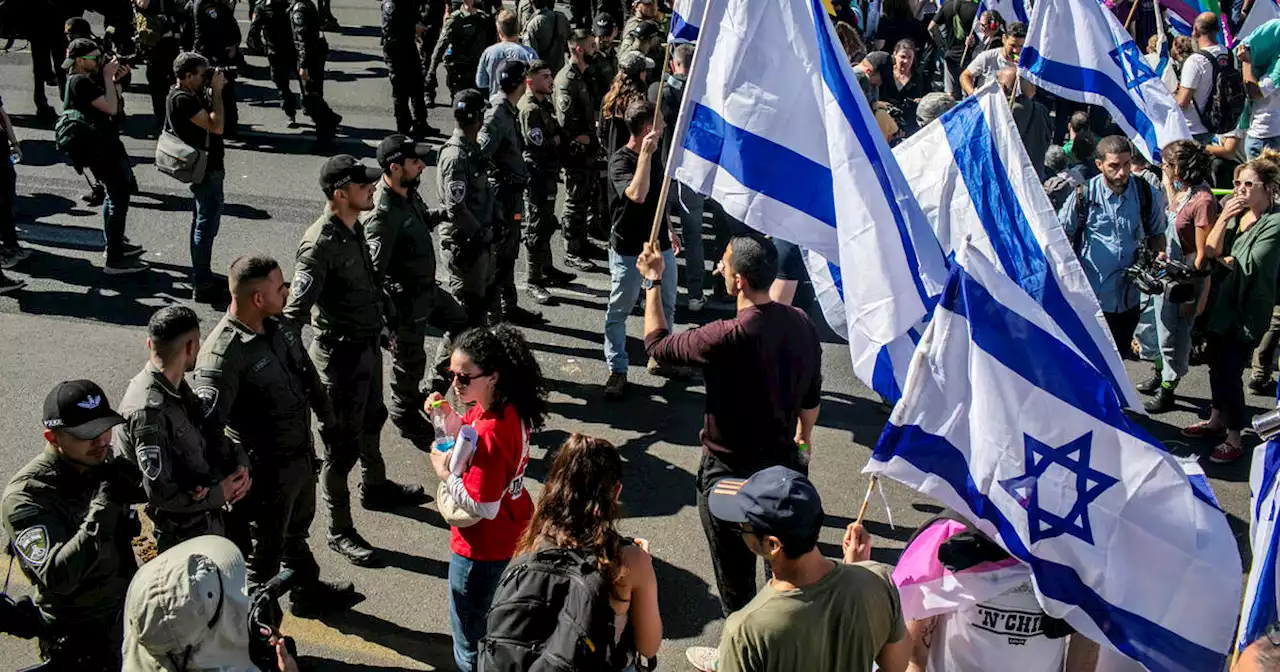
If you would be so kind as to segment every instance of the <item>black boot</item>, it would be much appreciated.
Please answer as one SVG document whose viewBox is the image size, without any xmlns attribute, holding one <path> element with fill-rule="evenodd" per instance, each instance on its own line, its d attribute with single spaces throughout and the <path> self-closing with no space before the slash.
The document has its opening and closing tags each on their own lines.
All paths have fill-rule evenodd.
<svg viewBox="0 0 1280 672">
<path fill-rule="evenodd" d="M 1152 374 L 1141 382 L 1136 385 L 1136 390 L 1143 394 L 1149 395 L 1153 394 L 1161 387 L 1162 375 L 1159 370 L 1153 370 Z"/>
<path fill-rule="evenodd" d="M 389 480 L 372 488 L 361 486 L 361 506 L 368 510 L 379 511 L 387 511 L 398 508 L 410 506 L 416 506 L 427 502 L 429 498 L 421 486 L 399 484 Z"/>
<path fill-rule="evenodd" d="M 513 286 L 507 291 L 503 291 L 498 302 L 499 310 L 502 320 L 523 327 L 544 325 L 547 321 L 541 313 L 527 310 L 518 305 L 515 290 Z"/>
<path fill-rule="evenodd" d="M 318 580 L 297 586 L 290 591 L 290 612 L 295 616 L 302 618 L 314 618 L 318 616 L 347 610 L 360 601 L 361 597 L 350 582 L 330 583 Z"/>
<path fill-rule="evenodd" d="M 1174 387 L 1162 384 L 1156 389 L 1154 397 L 1144 403 L 1144 408 L 1148 413 L 1157 414 L 1166 412 L 1173 410 L 1175 401 Z"/>
<path fill-rule="evenodd" d="M 339 532 L 331 532 L 328 536 L 327 542 L 330 548 L 342 556 L 353 565 L 364 567 L 372 566 L 376 563 L 377 551 L 353 529 Z"/>
</svg>

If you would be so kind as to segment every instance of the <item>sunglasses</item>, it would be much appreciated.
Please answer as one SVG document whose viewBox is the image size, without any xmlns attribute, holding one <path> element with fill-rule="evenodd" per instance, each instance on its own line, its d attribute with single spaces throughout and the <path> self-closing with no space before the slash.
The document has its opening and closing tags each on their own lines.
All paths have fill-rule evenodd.
<svg viewBox="0 0 1280 672">
<path fill-rule="evenodd" d="M 1251 189 L 1255 187 L 1257 183 L 1251 180 L 1244 181 L 1236 179 L 1238 180 L 1234 180 L 1234 185 L 1236 188 L 1245 187 Z"/>
<path fill-rule="evenodd" d="M 446 374 L 448 376 L 460 386 L 465 387 L 469 386 L 474 380 L 488 376 L 489 374 L 481 374 L 473 375 L 451 371 L 447 371 Z"/>
<path fill-rule="evenodd" d="M 85 60 L 96 61 L 100 59 L 100 55 L 94 55 L 90 54 L 92 55 L 87 55 L 79 57 Z"/>
</svg>

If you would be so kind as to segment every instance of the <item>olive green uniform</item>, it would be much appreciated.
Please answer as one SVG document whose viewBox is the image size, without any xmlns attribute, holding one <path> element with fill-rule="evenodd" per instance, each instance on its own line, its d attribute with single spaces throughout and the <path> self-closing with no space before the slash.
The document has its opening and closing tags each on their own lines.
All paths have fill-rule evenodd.
<svg viewBox="0 0 1280 672">
<path fill-rule="evenodd" d="M 398 316 L 392 368 L 390 417 L 404 437 L 420 449 L 428 449 L 434 437 L 434 430 L 421 414 L 426 397 L 422 386 L 427 362 L 425 347 L 426 328 L 432 326 L 444 331 L 445 338 L 440 342 L 431 376 L 433 390 L 444 392 L 448 385 L 438 373 L 442 365 L 446 366 L 452 350 L 451 340 L 468 325 L 467 314 L 453 296 L 440 287 L 436 279 L 436 258 L 431 232 L 444 218 L 445 211 L 429 209 L 415 188 L 402 198 L 383 181 L 378 183 L 375 199 L 375 209 L 368 214 L 364 224 L 372 262 L 383 289 Z"/>
<path fill-rule="evenodd" d="M 550 240 L 558 225 L 555 214 L 555 204 L 560 164 L 558 145 L 565 141 L 552 104 L 548 99 L 540 100 L 528 90 L 521 99 L 517 107 L 523 143 L 523 156 L 529 181 L 526 192 L 523 241 L 526 248 L 529 283 L 540 285 L 544 279 L 544 271 L 552 266 Z"/>
<path fill-rule="evenodd" d="M 591 77 L 592 91 L 595 101 L 602 101 L 611 87 L 617 72 L 617 45 L 613 44 L 606 47 L 602 46 L 597 49 L 596 53 L 591 56 L 589 62 L 589 73 Z"/>
<path fill-rule="evenodd" d="M 493 248 L 494 235 L 494 203 L 487 176 L 487 165 L 478 142 L 469 139 L 461 129 L 456 129 L 440 151 L 437 168 L 437 182 L 440 201 L 448 213 L 447 222 L 441 227 L 442 245 L 449 274 L 449 288 L 467 313 L 469 326 L 483 325 L 495 298 Z"/>
<path fill-rule="evenodd" d="M 297 333 L 277 318 L 266 318 L 260 334 L 227 313 L 203 342 L 193 380 L 194 393 L 201 399 L 204 416 L 202 426 L 208 444 L 229 439 L 248 455 L 254 481 L 246 498 L 235 504 L 228 520 L 229 535 L 246 555 L 249 582 L 263 584 L 276 575 L 282 564 L 293 571 L 302 585 L 318 580 L 318 568 L 308 546 L 309 529 L 315 513 L 317 463 L 310 424 L 311 408 L 326 422 L 332 425 L 333 409 L 320 378 Z"/>
<path fill-rule="evenodd" d="M 297 330 L 309 321 L 316 333 L 308 351 L 335 409 L 332 419 L 319 418 L 325 447 L 321 478 L 325 502 L 330 514 L 330 534 L 352 531 L 348 475 L 358 460 L 361 466 L 363 491 L 386 484 L 385 464 L 380 452 L 380 431 L 388 416 L 382 395 L 382 359 L 378 343 L 384 324 L 384 305 L 360 222 L 349 228 L 333 213 L 328 210 L 304 232 L 297 251 L 295 275 L 284 314 Z"/>
<path fill-rule="evenodd" d="M 540 59 L 547 63 L 553 72 L 557 72 L 564 65 L 570 33 L 569 19 L 563 14 L 550 8 L 536 11 L 524 26 L 524 43 L 535 51 Z"/>
<path fill-rule="evenodd" d="M 437 41 L 426 75 L 427 98 L 434 98 L 436 87 L 435 73 L 442 61 L 446 70 L 446 82 L 451 97 L 463 90 L 475 87 L 476 73 L 483 51 L 496 41 L 496 27 L 491 15 L 480 9 L 470 12 L 464 6 L 449 13 Z"/>
<path fill-rule="evenodd" d="M 44 616 L 48 631 L 40 636 L 41 657 L 54 663 L 58 670 L 119 670 L 122 639 L 121 616 L 128 586 L 137 566 L 130 540 L 141 530 L 131 505 L 146 499 L 135 484 L 139 476 L 129 463 L 116 457 L 83 472 L 61 458 L 53 446 L 49 446 L 16 473 L 5 489 L 0 504 L 5 536 L 10 540 L 21 570 L 36 589 L 35 601 Z"/>
<path fill-rule="evenodd" d="M 207 534 L 226 535 L 222 508 L 227 504 L 221 485 L 222 480 L 249 463 L 242 451 L 224 441 L 208 444 L 202 431 L 203 403 L 184 379 L 176 388 L 153 363 L 149 362 L 130 382 L 118 409 L 126 421 L 116 432 L 120 453 L 134 463 L 142 474 L 142 485 L 147 494 L 146 513 L 154 523 L 157 551 L 162 552 L 183 541 Z M 204 496 L 197 498 L 194 492 L 200 487 L 208 490 Z"/>
<path fill-rule="evenodd" d="M 600 153 L 599 144 L 596 138 L 596 115 L 599 107 L 592 93 L 593 81 L 589 69 L 581 69 L 570 60 L 555 76 L 553 97 L 557 118 L 563 132 L 562 150 L 566 195 L 563 223 L 563 232 L 568 253 L 572 255 L 584 256 L 582 250 L 587 244 L 588 219 L 593 217 L 598 181 L 597 159 Z M 582 135 L 589 139 L 584 145 L 574 139 Z"/>
<path fill-rule="evenodd" d="M 525 192 L 529 179 L 523 156 L 523 142 L 516 106 L 509 102 L 505 93 L 499 92 L 491 96 L 479 140 L 481 151 L 488 162 L 487 172 L 490 187 L 494 195 L 497 221 L 494 248 L 496 272 L 495 279 L 499 299 L 504 306 L 514 307 L 517 301 L 514 274 L 521 238 L 521 223 Z"/>
</svg>

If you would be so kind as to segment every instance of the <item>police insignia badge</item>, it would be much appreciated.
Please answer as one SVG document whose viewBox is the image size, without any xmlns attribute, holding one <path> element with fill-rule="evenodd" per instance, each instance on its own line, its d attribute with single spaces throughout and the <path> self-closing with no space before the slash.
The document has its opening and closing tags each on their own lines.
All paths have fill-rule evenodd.
<svg viewBox="0 0 1280 672">
<path fill-rule="evenodd" d="M 454 204 L 459 204 L 463 202 L 466 196 L 466 183 L 462 181 L 453 181 L 448 184 L 449 195 Z"/>
<path fill-rule="evenodd" d="M 42 565 L 47 559 L 49 554 L 49 541 L 47 531 L 44 525 L 38 525 L 26 529 L 16 535 L 13 544 L 15 548 L 28 565 L 35 567 Z"/>
<path fill-rule="evenodd" d="M 291 287 L 291 293 L 296 296 L 302 296 L 306 294 L 312 284 L 313 280 L 312 276 L 308 273 L 304 271 L 296 271 Z"/>
<path fill-rule="evenodd" d="M 376 258 L 380 251 L 382 245 L 381 241 L 368 241 L 368 247 L 371 258 Z"/>
<path fill-rule="evenodd" d="M 136 456 L 138 461 L 138 465 L 148 480 L 154 480 L 159 476 L 162 469 L 161 452 L 160 447 L 155 445 L 139 446 L 136 450 Z"/>
<path fill-rule="evenodd" d="M 541 146 L 543 142 L 543 137 L 542 128 L 535 127 L 530 129 L 529 134 L 530 142 L 537 146 Z"/>
<path fill-rule="evenodd" d="M 194 391 L 195 395 L 200 399 L 202 410 L 204 417 L 209 417 L 216 407 L 219 394 L 219 389 L 211 385 L 205 385 L 196 388 Z"/>
</svg>

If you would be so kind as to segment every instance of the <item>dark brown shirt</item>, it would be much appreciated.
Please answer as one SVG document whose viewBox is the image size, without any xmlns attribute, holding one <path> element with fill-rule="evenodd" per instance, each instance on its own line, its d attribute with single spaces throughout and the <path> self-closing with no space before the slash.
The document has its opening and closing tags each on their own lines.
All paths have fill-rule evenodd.
<svg viewBox="0 0 1280 672">
<path fill-rule="evenodd" d="M 795 438 L 799 411 L 818 407 L 821 393 L 821 347 L 815 328 L 803 311 L 777 302 L 741 309 L 733 319 L 722 320 L 676 334 L 661 329 L 645 336 L 645 353 L 663 363 L 702 366 L 706 385 L 706 414 L 701 440 L 704 447 L 736 472 L 750 473 L 762 465 L 789 463 L 796 451 Z"/>
</svg>

